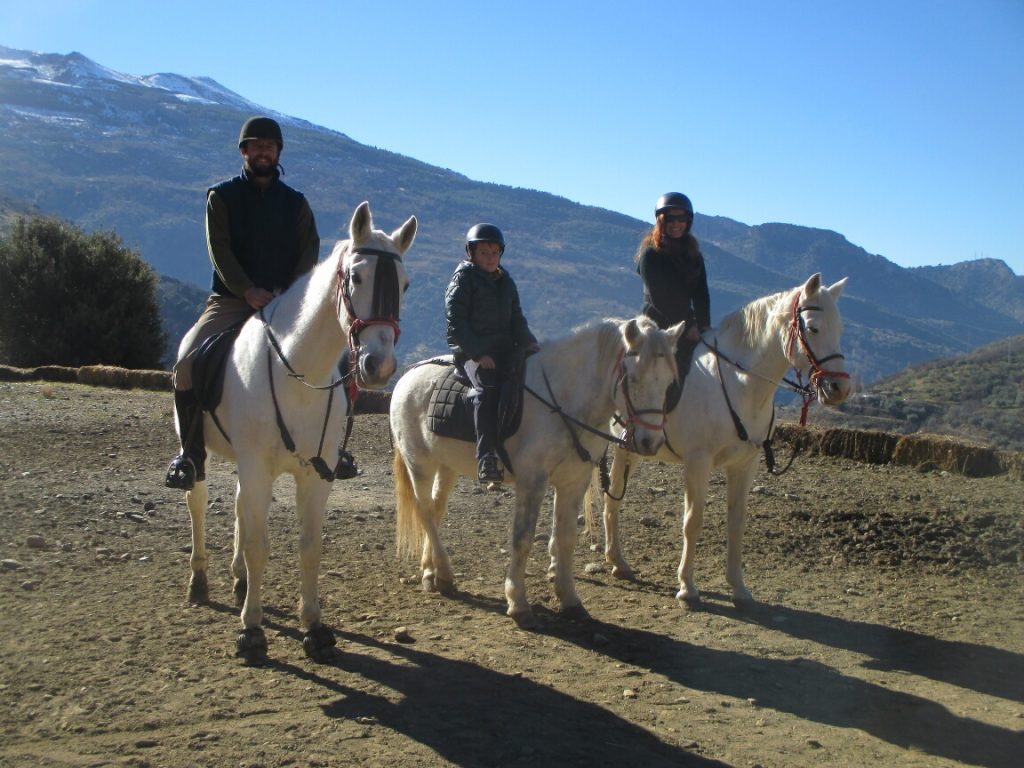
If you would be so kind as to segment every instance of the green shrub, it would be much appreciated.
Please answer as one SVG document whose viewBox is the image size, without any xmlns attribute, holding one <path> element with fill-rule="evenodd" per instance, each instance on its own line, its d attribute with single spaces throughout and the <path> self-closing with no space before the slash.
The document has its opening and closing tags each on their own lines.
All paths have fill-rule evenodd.
<svg viewBox="0 0 1024 768">
<path fill-rule="evenodd" d="M 0 354 L 12 365 L 26 367 L 50 364 L 73 366 L 104 364 L 135 368 L 158 368 L 167 342 L 161 327 L 156 289 L 157 274 L 133 249 L 125 247 L 114 231 L 88 234 L 73 224 L 50 217 L 18 218 L 0 238 Z"/>
</svg>

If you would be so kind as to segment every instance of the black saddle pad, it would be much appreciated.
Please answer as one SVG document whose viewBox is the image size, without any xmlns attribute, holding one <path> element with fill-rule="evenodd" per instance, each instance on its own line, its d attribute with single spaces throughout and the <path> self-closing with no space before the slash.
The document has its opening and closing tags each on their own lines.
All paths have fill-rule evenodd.
<svg viewBox="0 0 1024 768">
<path fill-rule="evenodd" d="M 436 379 L 430 397 L 427 413 L 428 426 L 432 433 L 473 443 L 476 439 L 472 403 L 468 400 L 471 389 L 463 371 L 449 358 L 437 358 L 428 362 L 447 366 L 445 373 Z M 499 441 L 503 441 L 516 433 L 521 421 L 523 400 L 522 396 L 525 377 L 525 363 L 517 369 L 514 376 L 502 385 L 499 401 Z"/>
<path fill-rule="evenodd" d="M 212 412 L 219 405 L 223 392 L 223 384 L 226 361 L 234 342 L 243 326 L 240 324 L 232 328 L 215 334 L 204 341 L 197 351 L 193 362 L 192 373 L 193 390 L 203 410 Z"/>
</svg>

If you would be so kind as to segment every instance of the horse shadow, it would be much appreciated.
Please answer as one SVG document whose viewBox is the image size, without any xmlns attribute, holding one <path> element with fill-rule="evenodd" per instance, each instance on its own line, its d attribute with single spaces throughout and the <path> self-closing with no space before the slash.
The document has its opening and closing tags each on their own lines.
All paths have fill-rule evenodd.
<svg viewBox="0 0 1024 768">
<path fill-rule="evenodd" d="M 537 631 L 632 665 L 642 667 L 688 688 L 740 699 L 754 699 L 759 707 L 785 712 L 805 720 L 841 728 L 855 728 L 896 746 L 955 761 L 997 767 L 1016 768 L 1024 751 L 1024 734 L 953 714 L 937 702 L 852 677 L 812 659 L 773 659 L 694 645 L 649 631 L 609 624 L 592 617 L 587 621 L 564 621 L 552 612 L 541 610 L 538 614 L 548 613 Z M 866 624 L 866 642 L 847 641 L 851 650 L 875 649 L 880 669 L 933 669 L 931 662 L 910 663 L 912 654 L 949 658 L 954 653 L 947 643 L 911 633 L 895 643 L 885 641 L 892 629 Z M 853 630 L 840 620 L 794 610 L 785 631 L 796 628 L 795 636 L 827 642 Z M 779 629 L 771 617 L 779 615 L 777 606 L 764 612 L 772 629 Z M 968 678 L 968 672 L 946 675 L 950 683 Z M 715 607 L 704 608 L 737 618 L 739 613 Z M 1019 696 L 1020 676 L 1006 682 L 1005 689 L 1016 687 Z M 994 653 L 986 662 L 1006 660 Z M 1004 674 L 1016 674 L 1014 665 Z"/>
<path fill-rule="evenodd" d="M 740 608 L 705 601 L 707 611 L 799 638 L 857 653 L 869 657 L 863 666 L 880 671 L 900 671 L 1019 703 L 1024 703 L 1024 655 L 975 643 L 943 640 L 916 632 L 867 622 L 849 620 L 785 606 L 760 603 Z"/>
<path fill-rule="evenodd" d="M 345 670 L 389 689 L 395 701 L 294 667 L 290 671 L 339 694 L 339 699 L 321 706 L 325 715 L 332 718 L 368 718 L 434 750 L 445 761 L 464 767 L 503 765 L 524 761 L 544 765 L 592 765 L 596 747 L 604 759 L 620 764 L 641 764 L 651 766 L 725 766 L 722 762 L 703 757 L 663 741 L 653 734 L 595 704 L 578 699 L 522 676 L 495 671 L 471 662 L 450 659 L 400 644 L 386 643 L 366 635 L 345 631 L 336 632 L 353 647 L 359 646 L 390 655 L 390 660 L 346 651 L 339 663 Z"/>
</svg>

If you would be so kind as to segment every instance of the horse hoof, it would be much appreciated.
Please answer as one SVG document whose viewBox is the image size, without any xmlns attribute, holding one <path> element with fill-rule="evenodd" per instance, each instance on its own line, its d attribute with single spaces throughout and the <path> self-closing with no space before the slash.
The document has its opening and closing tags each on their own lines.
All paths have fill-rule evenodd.
<svg viewBox="0 0 1024 768">
<path fill-rule="evenodd" d="M 432 593 L 437 591 L 437 585 L 433 574 L 428 575 L 424 575 L 421 580 L 422 590 L 427 593 Z"/>
<path fill-rule="evenodd" d="M 701 606 L 701 599 L 699 593 L 695 594 L 680 590 L 676 595 L 676 599 L 682 604 L 684 608 L 691 610 L 698 610 Z"/>
<path fill-rule="evenodd" d="M 532 610 L 526 610 L 526 611 L 510 614 L 509 614 L 516 624 L 519 629 L 526 630 L 530 630 L 535 629 L 538 625 L 538 621 Z"/>
<path fill-rule="evenodd" d="M 189 605 L 206 605 L 209 601 L 209 590 L 207 577 L 205 573 L 194 573 L 190 580 L 188 594 L 188 601 Z"/>
<path fill-rule="evenodd" d="M 628 566 L 613 566 L 611 572 L 613 577 L 623 580 L 634 582 L 637 580 L 635 572 Z"/>
<path fill-rule="evenodd" d="M 331 630 L 323 624 L 315 624 L 305 633 L 303 639 L 303 648 L 307 656 L 316 663 L 327 663 L 335 657 L 336 638 Z"/>
<path fill-rule="evenodd" d="M 244 664 L 248 666 L 262 666 L 268 662 L 267 642 L 264 632 L 260 627 L 247 627 L 239 634 L 236 640 L 235 655 L 243 660 Z"/>
<path fill-rule="evenodd" d="M 453 597 L 456 593 L 456 588 L 454 580 L 435 578 L 434 585 L 437 592 L 446 597 Z"/>
<path fill-rule="evenodd" d="M 756 602 L 751 595 L 745 596 L 734 596 L 732 600 L 734 606 L 738 609 L 752 609 L 756 604 Z"/>
<path fill-rule="evenodd" d="M 579 621 L 589 620 L 591 618 L 589 613 L 582 604 L 576 604 L 562 609 L 562 616 L 568 620 Z"/>
<path fill-rule="evenodd" d="M 240 608 L 244 605 L 247 595 L 247 581 L 244 579 L 236 579 L 233 586 L 233 591 L 235 603 L 235 606 Z"/>
</svg>

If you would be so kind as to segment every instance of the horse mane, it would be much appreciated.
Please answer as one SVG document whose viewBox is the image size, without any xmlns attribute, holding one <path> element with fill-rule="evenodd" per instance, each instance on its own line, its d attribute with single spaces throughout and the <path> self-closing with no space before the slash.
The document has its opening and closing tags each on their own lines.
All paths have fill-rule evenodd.
<svg viewBox="0 0 1024 768">
<path fill-rule="evenodd" d="M 792 290 L 780 292 L 756 299 L 725 317 L 721 322 L 719 328 L 719 336 L 722 341 L 751 349 L 758 349 L 769 344 L 777 329 L 769 321 L 773 315 L 779 314 L 780 303 Z"/>
<path fill-rule="evenodd" d="M 550 340 L 544 340 L 541 346 L 542 352 L 548 352 L 558 357 L 564 352 L 564 347 L 575 345 L 581 336 L 593 334 L 597 336 L 598 356 L 602 358 L 616 355 L 622 342 L 622 335 L 620 327 L 624 320 L 613 318 L 597 319 L 575 326 L 569 334 Z"/>
</svg>

